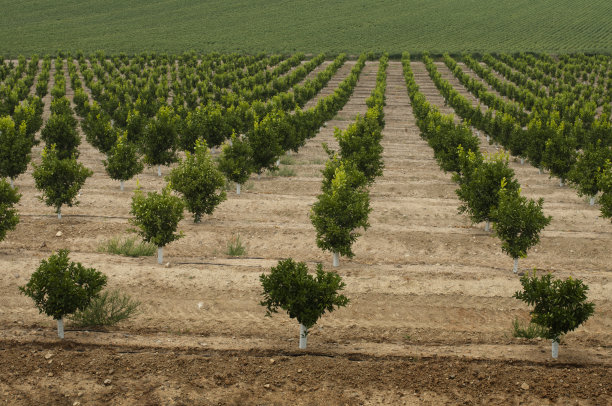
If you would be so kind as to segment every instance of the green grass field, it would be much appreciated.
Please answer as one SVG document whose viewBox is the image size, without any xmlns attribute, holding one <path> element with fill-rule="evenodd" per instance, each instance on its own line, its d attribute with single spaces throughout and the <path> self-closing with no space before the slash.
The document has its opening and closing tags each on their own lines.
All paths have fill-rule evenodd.
<svg viewBox="0 0 612 406">
<path fill-rule="evenodd" d="M 230 0 L 218 1 L 178 0 L 63 0 L 2 0 L 0 17 L 0 55 L 9 56 L 54 53 L 59 49 L 69 51 L 82 50 L 86 52 L 102 49 L 110 53 L 125 52 L 132 54 L 147 51 L 178 53 L 188 50 L 200 52 L 319 52 L 356 54 L 365 51 L 386 51 L 394 55 L 404 51 L 459 52 L 505 52 L 528 51 L 555 53 L 580 52 L 612 52 L 612 1 L 606 0 L 319 0 L 303 1 L 275 0 Z"/>
</svg>

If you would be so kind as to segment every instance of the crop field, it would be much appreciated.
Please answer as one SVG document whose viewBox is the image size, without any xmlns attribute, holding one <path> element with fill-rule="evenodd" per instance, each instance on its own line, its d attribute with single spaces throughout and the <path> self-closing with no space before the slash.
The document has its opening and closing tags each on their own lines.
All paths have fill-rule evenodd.
<svg viewBox="0 0 612 406">
<path fill-rule="evenodd" d="M 428 54 L 396 60 L 323 55 L 340 50 L 333 42 L 312 40 L 314 56 L 293 52 L 307 42 L 279 41 L 278 54 L 161 54 L 185 49 L 198 34 L 188 29 L 204 13 L 219 26 L 205 29 L 222 42 L 215 30 L 232 25 L 207 2 L 185 8 L 165 22 L 184 34 L 177 44 L 148 42 L 147 35 L 166 26 L 152 24 L 149 32 L 116 31 L 132 19 L 147 19 L 171 6 L 172 2 L 131 3 L 130 9 L 90 13 L 91 34 L 78 36 L 68 22 L 99 3 L 80 2 L 60 7 L 40 2 L 40 18 L 64 28 L 76 42 L 61 47 L 86 53 L 2 61 L 0 73 L 1 143 L 9 132 L 31 142 L 31 162 L 12 181 L 21 197 L 15 207 L 20 220 L 0 244 L 0 402 L 11 405 L 49 404 L 188 405 L 553 404 L 603 405 L 612 403 L 612 287 L 610 202 L 612 166 L 604 160 L 611 157 L 612 59 L 605 55 L 466 55 L 433 60 Z M 197 135 L 208 143 L 211 166 L 222 168 L 232 148 L 249 145 L 250 168 L 238 194 L 234 181 L 220 188 L 227 197 L 198 223 L 187 208 L 178 224 L 179 239 L 162 243 L 163 259 L 159 265 L 154 252 L 133 257 L 105 252 L 109 241 L 138 235 L 133 196 L 174 188 L 168 194 L 178 198 L 182 177 L 173 175 L 198 152 Z M 65 339 L 59 340 L 54 319 L 41 313 L 20 290 L 45 258 L 67 248 L 71 259 L 107 275 L 107 289 L 117 289 L 141 303 L 133 317 L 111 326 L 81 326 L 65 315 Z M 505 253 L 497 233 L 502 216 L 492 217 L 493 232 L 457 209 L 466 202 L 457 193 L 468 170 L 462 164 L 454 140 L 461 136 L 474 154 L 501 159 L 525 199 L 542 199 L 543 215 L 552 217 L 513 271 L 514 256 Z M 306 264 L 312 274 L 318 263 L 341 276 L 349 303 L 323 315 L 309 330 L 307 349 L 298 349 L 300 324 L 282 310 L 266 318 L 261 277 L 287 257 Z M 336 167 L 326 148 L 344 155 L 350 133 L 355 143 L 368 140 L 366 170 L 380 160 L 383 166 L 370 183 L 350 186 L 369 196 L 368 228 L 358 227 L 352 258 L 342 254 L 339 266 L 332 266 L 332 252 L 319 249 L 313 219 L 322 194 L 359 172 L 359 156 Z M 520 278 L 532 272 L 583 281 L 596 312 L 582 325 L 562 337 L 558 358 L 552 359 L 550 338 L 516 336 L 513 322 L 528 326 L 530 307 L 513 296 L 522 289 Z M 46 163 L 60 153 L 92 171 L 69 203 L 46 205 L 39 181 Z M 612 38 L 577 26 L 580 13 L 594 12 L 603 18 L 604 2 L 592 2 L 590 8 L 576 7 L 574 26 L 584 37 L 542 43 L 542 49 L 562 50 L 582 43 L 612 45 Z M 107 169 L 120 144 L 133 146 L 146 166 L 121 182 Z M 11 19 L 32 36 L 11 45 L 4 53 L 46 54 L 56 44 L 37 41 L 34 14 L 26 20 Z M 303 11 L 284 3 L 264 2 L 257 11 L 288 23 Z M 389 1 L 384 13 L 365 2 L 350 13 L 368 12 L 373 24 L 382 24 L 400 3 Z M 537 26 L 530 16 L 549 2 L 517 2 L 512 18 Z M 262 31 L 243 44 L 219 43 L 219 49 L 252 52 L 262 50 L 261 35 L 283 36 Z M 343 1 L 317 6 L 321 27 L 348 7 Z M 245 18 L 259 2 L 235 2 L 235 22 Z M 366 26 L 359 26 L 361 50 L 393 38 L 368 38 Z M 158 157 L 154 135 L 162 133 L 165 152 L 172 151 L 180 161 Z M 446 39 L 436 43 L 417 42 L 419 49 L 463 49 L 461 42 L 438 48 Z M 444 10 L 450 15 L 480 2 L 448 2 Z M 494 34 L 473 42 L 475 51 L 496 46 Z M 388 49 L 407 51 L 405 32 Z M 527 39 L 516 36 L 506 50 L 520 49 Z M 399 29 L 405 14 L 397 14 L 390 30 Z M 415 2 L 414 13 L 425 12 L 428 2 Z M 19 161 L 16 147 L 11 147 L 13 162 Z M 571 3 L 555 2 L 557 11 Z M 91 52 L 102 46 L 114 52 Z M 137 56 L 113 54 L 136 51 Z M 122 40 L 132 36 L 143 43 Z"/>
<path fill-rule="evenodd" d="M 53 53 L 58 50 L 91 52 L 101 49 L 114 53 L 166 52 L 177 53 L 192 50 L 197 52 L 282 53 L 306 52 L 335 54 L 344 52 L 355 55 L 365 51 L 386 52 L 399 56 L 403 51 L 416 52 L 542 52 L 555 53 L 612 51 L 612 4 L 606 0 L 479 1 L 475 0 L 388 0 L 381 2 L 357 0 L 287 2 L 278 0 L 178 1 L 84 1 L 12 0 L 3 2 L 0 17 L 0 55 L 10 56 Z"/>
</svg>

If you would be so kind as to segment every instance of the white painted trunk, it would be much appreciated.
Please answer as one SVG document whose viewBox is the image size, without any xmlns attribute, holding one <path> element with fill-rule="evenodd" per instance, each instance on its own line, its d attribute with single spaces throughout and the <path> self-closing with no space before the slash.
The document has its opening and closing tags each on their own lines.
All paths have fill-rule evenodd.
<svg viewBox="0 0 612 406">
<path fill-rule="evenodd" d="M 485 224 L 485 232 L 489 232 L 490 230 L 490 221 L 487 220 Z"/>
<path fill-rule="evenodd" d="M 518 272 L 518 260 L 519 260 L 518 258 L 514 258 L 514 264 L 513 271 L 516 275 Z"/>
<path fill-rule="evenodd" d="M 124 181 L 122 180 L 120 180 L 120 190 L 123 191 L 124 191 Z"/>
<path fill-rule="evenodd" d="M 555 340 L 552 340 L 552 357 L 553 359 L 557 359 L 558 358 L 559 346 L 559 342 Z"/>
<path fill-rule="evenodd" d="M 333 255 L 333 265 L 334 267 L 338 267 L 339 265 L 339 254 L 338 252 L 334 252 Z"/>
<path fill-rule="evenodd" d="M 307 339 L 308 329 L 302 324 L 300 324 L 300 335 L 299 348 L 302 349 L 306 349 L 307 347 Z"/>
<path fill-rule="evenodd" d="M 543 174 L 543 170 L 540 166 L 538 169 L 540 175 Z"/>
<path fill-rule="evenodd" d="M 276 166 L 279 166 L 280 164 L 280 159 L 277 159 L 276 164 Z"/>
<path fill-rule="evenodd" d="M 241 191 L 241 184 L 237 183 L 236 186 L 236 194 L 239 195 L 240 195 Z"/>
<path fill-rule="evenodd" d="M 162 264 L 163 262 L 163 247 L 158 247 L 158 264 Z"/>
<path fill-rule="evenodd" d="M 559 182 L 560 187 L 563 187 L 564 185 L 564 180 L 562 179 L 560 179 Z"/>
<path fill-rule="evenodd" d="M 522 166 L 524 163 L 524 158 L 520 158 L 520 162 Z"/>
<path fill-rule="evenodd" d="M 158 165 L 158 177 L 161 177 L 161 165 Z"/>
<path fill-rule="evenodd" d="M 595 202 L 595 198 L 594 197 L 590 197 L 590 201 L 589 202 L 590 206 L 593 206 Z"/>
<path fill-rule="evenodd" d="M 64 327 L 63 318 L 59 318 L 61 319 L 57 319 L 57 326 L 58 336 L 60 339 L 64 339 Z"/>
<path fill-rule="evenodd" d="M 14 189 L 14 180 L 11 178 L 9 178 L 11 188 Z"/>
<path fill-rule="evenodd" d="M 486 137 L 487 142 L 491 143 L 490 142 L 490 137 L 488 134 Z"/>
<path fill-rule="evenodd" d="M 61 212 L 61 208 L 62 207 L 58 208 L 57 215 L 57 216 L 60 221 L 62 217 Z"/>
</svg>

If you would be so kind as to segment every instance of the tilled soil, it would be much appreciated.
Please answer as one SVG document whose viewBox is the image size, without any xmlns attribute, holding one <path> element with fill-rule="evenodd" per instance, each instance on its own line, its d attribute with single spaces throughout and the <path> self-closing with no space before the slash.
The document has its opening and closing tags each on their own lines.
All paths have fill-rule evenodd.
<svg viewBox="0 0 612 406">
<path fill-rule="evenodd" d="M 512 338 L 512 320 L 528 320 L 528 307 L 511 296 L 521 285 L 512 271 L 512 259 L 502 253 L 497 238 L 458 213 L 454 182 L 438 168 L 428 144 L 419 137 L 399 62 L 389 63 L 384 138 L 385 173 L 371 189 L 371 227 L 356 241 L 354 259 L 343 258 L 337 271 L 346 283 L 349 306 L 324 316 L 310 332 L 307 351 L 298 351 L 298 324 L 283 314 L 264 317 L 259 276 L 286 256 L 331 270 L 331 254 L 319 251 L 308 213 L 320 189 L 320 171 L 326 158 L 321 142 L 335 149 L 334 126 L 344 129 L 366 109 L 365 101 L 375 84 L 378 62 L 368 62 L 350 101 L 298 154 L 292 154 L 294 177 L 254 176 L 238 197 L 230 187 L 227 201 L 200 224 L 194 224 L 188 212 L 179 227 L 186 236 L 164 248 L 166 266 L 158 266 L 154 257 L 129 258 L 97 252 L 102 242 L 127 232 L 131 198 L 137 180 L 128 181 L 124 192 L 104 173 L 101 154 L 84 142 L 79 160 L 95 172 L 83 189 L 79 206 L 63 209 L 61 222 L 37 197 L 30 170 L 15 181 L 23 196 L 18 207 L 22 221 L 0 246 L 0 400 L 12 405 L 53 404 L 315 405 L 322 404 L 611 404 L 612 324 L 610 247 L 612 226 L 572 190 L 525 164 L 511 163 L 527 197 L 544 197 L 546 214 L 554 216 L 551 225 L 543 232 L 541 244 L 519 263 L 523 272 L 536 268 L 559 277 L 577 276 L 590 286 L 589 297 L 596 305 L 596 314 L 583 326 L 563 339 L 558 360 L 550 359 L 550 342 Z M 117 287 L 143 303 L 139 315 L 104 331 L 80 330 L 67 322 L 65 341 L 57 340 L 54 321 L 37 313 L 30 300 L 17 291 L 42 260 L 61 247 L 71 249 L 71 258 L 108 274 L 109 287 Z M 416 79 L 430 102 L 444 105 L 421 63 L 413 63 Z M 138 177 L 143 191 L 160 190 L 165 183 L 151 167 Z M 239 234 L 247 249 L 245 257 L 233 258 L 225 254 L 228 241 Z M 323 94 L 327 94 L 347 75 L 354 62 L 342 67 Z"/>
</svg>

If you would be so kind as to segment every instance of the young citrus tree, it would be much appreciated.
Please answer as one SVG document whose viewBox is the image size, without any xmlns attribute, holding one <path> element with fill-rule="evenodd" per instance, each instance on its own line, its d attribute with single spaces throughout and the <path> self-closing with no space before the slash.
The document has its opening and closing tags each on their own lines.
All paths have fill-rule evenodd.
<svg viewBox="0 0 612 406">
<path fill-rule="evenodd" d="M 138 228 L 138 232 L 142 237 L 145 242 L 149 242 L 155 244 L 158 248 L 158 263 L 163 264 L 163 247 L 169 243 L 182 237 L 182 233 L 176 233 L 179 221 L 183 218 L 183 213 L 184 205 L 183 200 L 178 197 L 171 194 L 170 187 L 168 184 L 162 191 L 162 193 L 150 192 L 145 196 L 141 190 L 137 189 L 132 199 L 131 209 L 130 214 L 134 216 L 129 222 Z"/>
<path fill-rule="evenodd" d="M 107 160 L 103 161 L 107 174 L 113 179 L 120 181 L 120 190 L 124 191 L 124 182 L 130 179 L 143 171 L 144 166 L 139 157 L 136 146 L 127 140 L 127 130 L 118 136 L 114 146 L 110 150 L 107 155 Z"/>
<path fill-rule="evenodd" d="M 57 151 L 57 154 L 60 159 L 65 159 L 73 156 L 78 157 L 78 147 L 81 141 L 81 138 L 77 131 L 77 122 L 70 107 L 68 100 L 64 97 L 52 101 L 51 109 L 51 115 L 47 121 L 45 126 L 41 132 L 41 139 L 46 142 L 47 148 L 54 144 Z"/>
<path fill-rule="evenodd" d="M 601 170 L 605 165 L 607 159 L 612 158 L 612 150 L 602 144 L 600 139 L 594 144 L 590 143 L 584 146 L 581 153 L 578 155 L 576 163 L 568 174 L 568 178 L 575 186 L 579 195 L 590 197 L 590 205 L 594 205 L 595 201 L 595 197 L 600 190 L 598 183 L 598 177 Z"/>
<path fill-rule="evenodd" d="M 161 165 L 166 165 L 174 162 L 178 159 L 176 152 L 178 139 L 177 126 L 178 118 L 171 107 L 166 106 L 162 106 L 155 117 L 147 124 L 144 130 L 143 148 L 144 156 L 144 162 L 149 165 L 158 165 L 158 176 L 161 176 Z"/>
<path fill-rule="evenodd" d="M 253 166 L 254 171 L 260 174 L 264 169 L 273 170 L 277 169 L 276 163 L 279 157 L 283 154 L 282 143 L 285 136 L 283 131 L 285 127 L 286 121 L 283 113 L 275 110 L 267 115 L 260 121 L 255 121 L 253 129 L 247 133 L 247 139 L 251 149 Z"/>
<path fill-rule="evenodd" d="M 19 218 L 17 211 L 14 207 L 20 200 L 21 196 L 6 180 L 0 178 L 0 241 L 4 240 L 8 231 L 14 230 L 19 222 Z"/>
<path fill-rule="evenodd" d="M 42 199 L 47 205 L 55 208 L 59 219 L 61 219 L 61 207 L 64 205 L 71 207 L 78 204 L 76 198 L 79 191 L 88 177 L 92 176 L 93 172 L 78 162 L 74 156 L 64 159 L 60 159 L 54 145 L 49 148 L 46 146 L 42 153 L 42 160 L 39 165 L 33 164 L 34 169 L 33 174 L 35 182 L 35 187 L 43 193 Z"/>
<path fill-rule="evenodd" d="M 599 199 L 599 202 L 601 206 L 600 210 L 603 218 L 612 218 L 612 163 L 610 159 L 607 159 L 605 165 L 600 170 L 597 178 L 598 186 L 599 190 L 601 190 L 602 194 Z"/>
<path fill-rule="evenodd" d="M 542 210 L 543 200 L 541 198 L 536 202 L 530 199 L 528 200 L 520 194 L 520 190 L 512 190 L 506 188 L 506 179 L 501 182 L 499 201 L 497 208 L 493 210 L 493 215 L 497 221 L 494 226 L 496 234 L 502 242 L 502 250 L 511 256 L 514 260 L 514 273 L 518 273 L 518 261 L 519 257 L 525 257 L 529 248 L 539 243 L 539 235 L 542 229 L 550 223 L 552 217 L 544 215 Z"/>
<path fill-rule="evenodd" d="M 266 307 L 268 317 L 272 313 L 276 313 L 278 308 L 286 311 L 290 318 L 296 318 L 300 326 L 300 334 L 299 349 L 305 349 L 307 345 L 307 338 L 308 330 L 314 326 L 319 319 L 326 311 L 331 312 L 338 308 L 346 306 L 350 300 L 338 292 L 346 287 L 340 276 L 333 272 L 325 272 L 321 264 L 317 264 L 316 276 L 309 275 L 307 265 L 303 262 L 296 263 L 290 258 L 279 261 L 276 267 L 272 267 L 269 275 L 261 274 L 260 279 L 263 289 L 261 305 Z"/>
<path fill-rule="evenodd" d="M 168 180 L 172 189 L 182 194 L 186 203 L 187 209 L 194 214 L 194 223 L 200 222 L 203 214 L 212 214 L 217 205 L 226 199 L 226 194 L 223 189 L 225 185 L 225 179 L 222 173 L 216 168 L 206 143 L 203 139 L 197 139 L 193 153 L 186 151 L 185 159 L 180 161 L 178 166 L 169 173 Z"/>
<path fill-rule="evenodd" d="M 32 144 L 31 139 L 26 132 L 26 123 L 22 122 L 20 126 L 16 126 L 10 116 L 0 117 L 0 177 L 9 177 L 11 187 L 14 187 L 14 179 L 26 171 L 28 163 L 30 162 Z"/>
<path fill-rule="evenodd" d="M 558 176 L 560 186 L 562 187 L 576 161 L 577 153 L 576 149 L 577 143 L 575 138 L 571 131 L 565 129 L 563 121 L 555 130 L 551 137 L 545 143 L 545 147 L 542 153 L 542 158 L 541 163 L 543 167 L 550 170 L 551 175 Z"/>
<path fill-rule="evenodd" d="M 581 280 L 570 278 L 564 280 L 554 279 L 550 273 L 538 278 L 534 270 L 532 277 L 528 274 L 521 276 L 522 291 L 515 292 L 514 297 L 525 302 L 529 305 L 534 307 L 531 313 L 531 322 L 544 328 L 546 332 L 546 338 L 552 340 L 552 357 L 556 359 L 558 355 L 558 348 L 561 336 L 575 329 L 585 322 L 594 312 L 594 303 L 586 301 L 588 288 Z"/>
<path fill-rule="evenodd" d="M 24 286 L 19 287 L 21 292 L 34 300 L 36 306 L 40 312 L 52 317 L 57 321 L 59 339 L 64 339 L 63 317 L 79 310 L 83 310 L 89 305 L 90 301 L 98 295 L 107 282 L 106 276 L 93 268 L 85 268 L 82 264 L 69 261 L 67 250 L 60 250 L 55 254 L 51 255 L 47 260 L 43 259 L 39 267 L 32 275 L 28 283 Z"/>
<path fill-rule="evenodd" d="M 221 154 L 219 158 L 218 165 L 219 170 L 225 175 L 228 180 L 236 183 L 236 193 L 239 195 L 241 191 L 241 185 L 247 181 L 253 169 L 252 152 L 250 145 L 246 140 L 237 137 L 233 134 L 230 141 L 223 146 Z"/>
<path fill-rule="evenodd" d="M 514 171 L 508 166 L 509 158 L 508 154 L 504 152 L 482 156 L 469 151 L 465 153 L 460 146 L 459 154 L 463 154 L 460 164 L 460 173 L 454 175 L 453 179 L 458 182 L 459 188 L 455 191 L 462 203 L 459 207 L 459 213 L 467 213 L 473 223 L 486 222 L 485 231 L 489 231 L 490 221 L 497 221 L 493 214 L 498 204 L 500 196 L 501 180 L 506 180 L 505 186 L 508 191 L 517 191 L 520 187 L 514 176 Z"/>
<path fill-rule="evenodd" d="M 353 257 L 352 245 L 360 234 L 354 230 L 361 228 L 365 230 L 369 227 L 368 216 L 371 211 L 369 204 L 369 193 L 365 187 L 354 187 L 356 174 L 341 163 L 335 170 L 334 176 L 327 190 L 323 189 L 322 193 L 317 197 L 317 201 L 311 209 L 310 217 L 317 233 L 316 241 L 319 248 L 333 252 L 333 266 L 339 266 L 339 255 Z"/>
<path fill-rule="evenodd" d="M 103 111 L 95 101 L 90 110 L 81 123 L 81 126 L 88 142 L 102 153 L 107 154 L 116 142 L 117 138 L 117 130 L 115 130 L 111 124 L 110 118 Z"/>
</svg>

